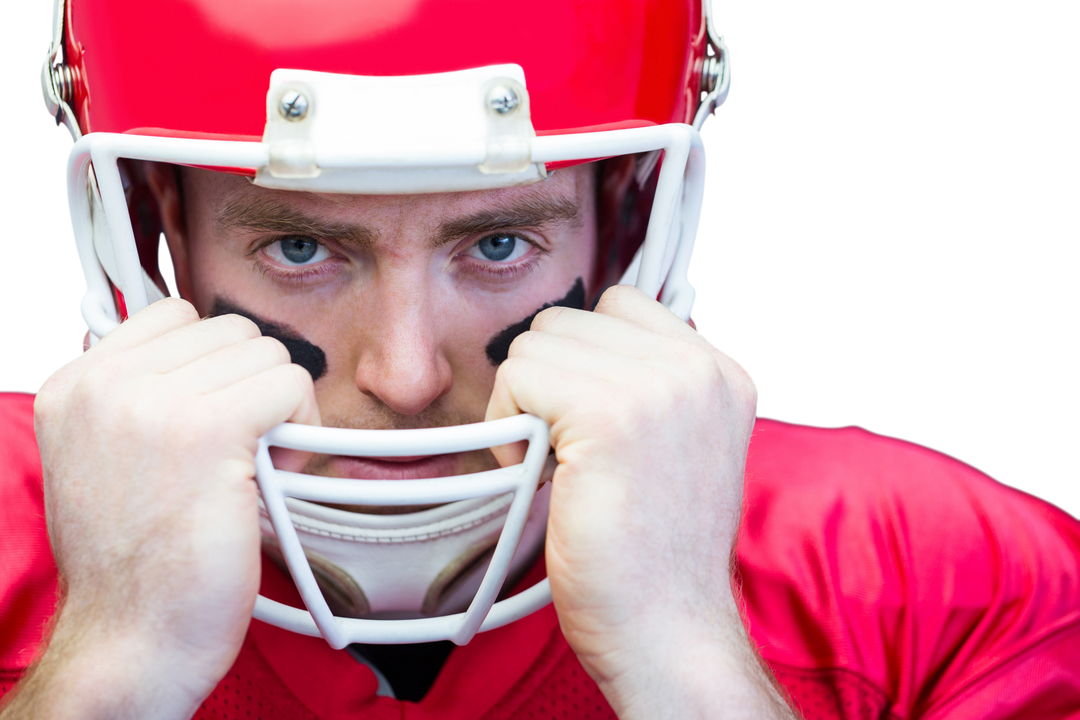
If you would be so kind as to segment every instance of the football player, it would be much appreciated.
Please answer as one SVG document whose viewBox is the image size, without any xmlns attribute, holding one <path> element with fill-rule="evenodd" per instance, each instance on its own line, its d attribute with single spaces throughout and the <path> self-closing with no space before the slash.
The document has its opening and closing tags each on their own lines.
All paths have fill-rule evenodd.
<svg viewBox="0 0 1080 720">
<path fill-rule="evenodd" d="M 696 2 L 402 3 L 61 0 L 42 81 L 50 111 L 76 138 L 68 173 L 72 220 L 86 278 L 87 353 L 53 375 L 33 403 L 10 395 L 2 406 L 10 457 L 0 476 L 8 517 L 4 530 L 22 549 L 0 578 L 6 621 L 0 635 L 0 668 L 11 698 L 5 717 L 682 717 L 1043 716 L 1080 703 L 1079 526 L 1069 517 L 940 455 L 856 431 L 825 432 L 754 421 L 755 389 L 746 374 L 688 323 L 694 293 L 686 278 L 701 200 L 705 156 L 697 130 L 728 92 L 727 55 L 706 7 Z M 165 236 L 180 298 L 168 298 L 157 257 Z"/>
</svg>

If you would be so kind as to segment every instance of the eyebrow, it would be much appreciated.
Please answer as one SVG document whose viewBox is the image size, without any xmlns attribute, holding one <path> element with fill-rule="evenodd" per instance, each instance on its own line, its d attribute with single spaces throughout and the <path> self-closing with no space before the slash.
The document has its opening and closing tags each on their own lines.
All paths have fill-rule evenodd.
<svg viewBox="0 0 1080 720">
<path fill-rule="evenodd" d="M 378 236 L 375 230 L 363 225 L 323 220 L 266 198 L 247 199 L 227 202 L 215 219 L 218 229 L 298 235 L 344 240 L 365 249 L 373 247 Z M 500 207 L 485 209 L 471 215 L 440 223 L 430 242 L 431 247 L 436 248 L 465 237 L 512 228 L 545 228 L 557 223 L 578 223 L 582 217 L 578 203 L 566 198 L 537 197 L 533 198 L 520 198 Z"/>
<path fill-rule="evenodd" d="M 234 230 L 285 234 L 340 239 L 365 248 L 373 247 L 378 233 L 367 226 L 325 220 L 314 217 L 269 199 L 258 198 L 228 202 L 216 216 L 216 224 L 219 230 Z"/>
<path fill-rule="evenodd" d="M 470 216 L 441 223 L 431 241 L 431 245 L 436 248 L 462 238 L 509 228 L 543 228 L 560 222 L 575 224 L 580 221 L 580 209 L 577 203 L 569 199 L 538 197 L 534 198 L 520 198 L 504 206 L 483 210 Z"/>
</svg>

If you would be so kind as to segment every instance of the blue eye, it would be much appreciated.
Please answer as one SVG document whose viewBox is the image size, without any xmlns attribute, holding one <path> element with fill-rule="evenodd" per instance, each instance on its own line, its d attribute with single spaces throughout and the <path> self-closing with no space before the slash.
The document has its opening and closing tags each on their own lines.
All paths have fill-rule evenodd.
<svg viewBox="0 0 1080 720">
<path fill-rule="evenodd" d="M 315 255 L 320 247 L 318 243 L 309 238 L 301 237 L 291 237 L 280 240 L 280 249 L 283 257 L 291 263 L 298 264 L 308 263 Z"/>
<path fill-rule="evenodd" d="M 310 237 L 300 236 L 291 236 L 276 240 L 265 247 L 264 253 L 274 261 L 286 266 L 309 266 L 330 258 L 331 254 L 326 247 Z"/>
<path fill-rule="evenodd" d="M 488 259 L 494 261 L 501 261 L 509 257 L 515 248 L 517 242 L 517 238 L 507 235 L 499 235 L 483 238 L 478 244 L 478 248 L 483 256 Z"/>
</svg>

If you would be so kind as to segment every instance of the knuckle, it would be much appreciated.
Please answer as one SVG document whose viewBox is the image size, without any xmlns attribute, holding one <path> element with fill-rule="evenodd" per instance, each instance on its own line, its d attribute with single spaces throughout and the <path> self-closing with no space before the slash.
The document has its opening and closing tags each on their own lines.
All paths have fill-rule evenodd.
<svg viewBox="0 0 1080 720">
<path fill-rule="evenodd" d="M 595 310 L 602 314 L 614 315 L 618 316 L 620 311 L 642 294 L 638 289 L 630 285 L 614 285 L 606 290 L 601 296 L 596 306 Z"/>
<path fill-rule="evenodd" d="M 725 379 L 723 371 L 715 357 L 706 350 L 698 347 L 689 346 L 686 352 L 688 368 L 697 382 L 711 386 L 715 386 L 723 383 Z"/>
<path fill-rule="evenodd" d="M 709 351 L 693 344 L 677 342 L 670 346 L 670 361 L 661 372 L 658 368 L 648 374 L 646 385 L 654 406 L 666 413 L 680 412 L 704 404 L 711 404 L 728 395 L 729 382 L 722 367 Z"/>
<path fill-rule="evenodd" d="M 534 330 L 528 330 L 518 335 L 512 342 L 508 351 L 508 358 L 528 354 L 528 349 L 535 346 L 538 339 L 538 332 Z"/>
<path fill-rule="evenodd" d="M 74 366 L 78 363 L 77 359 L 53 373 L 42 385 L 36 394 L 34 400 L 34 413 L 36 418 L 50 415 L 58 409 L 63 404 L 65 396 L 69 394 L 73 385 L 80 377 L 78 370 Z"/>
<path fill-rule="evenodd" d="M 261 336 L 252 340 L 252 342 L 256 343 L 261 352 L 266 354 L 276 364 L 288 364 L 292 362 L 291 354 L 282 342 L 278 339 L 266 336 Z"/>
<path fill-rule="evenodd" d="M 288 379 L 290 403 L 300 407 L 304 406 L 309 401 L 315 405 L 314 383 L 308 370 L 298 365 L 292 364 L 279 367 L 284 368 L 285 375 Z"/>
<path fill-rule="evenodd" d="M 739 365 L 732 363 L 733 369 L 728 373 L 729 381 L 733 387 L 733 392 L 736 401 L 743 406 L 743 408 L 750 412 L 756 412 L 756 408 L 758 397 L 758 393 L 756 385 L 747 372 Z"/>
<path fill-rule="evenodd" d="M 71 389 L 71 394 L 76 403 L 87 406 L 94 406 L 104 394 L 106 389 L 112 382 L 112 378 L 122 375 L 120 365 L 114 358 L 107 358 L 84 373 L 76 380 Z"/>
<path fill-rule="evenodd" d="M 563 322 L 568 312 L 573 311 L 569 308 L 558 306 L 553 306 L 544 309 L 538 313 L 531 324 L 531 330 L 536 331 L 553 330 Z"/>
<path fill-rule="evenodd" d="M 620 436 L 629 437 L 635 436 L 639 437 L 652 431 L 648 429 L 656 419 L 670 417 L 679 409 L 680 401 L 674 379 L 666 373 L 651 369 L 642 373 L 636 379 L 635 388 L 623 388 L 621 392 L 607 393 L 610 424 L 610 429 Z"/>
<path fill-rule="evenodd" d="M 500 365 L 496 372 L 496 377 L 495 384 L 498 386 L 510 386 L 518 375 L 522 364 L 521 358 L 511 356 Z"/>
<path fill-rule="evenodd" d="M 305 368 L 299 365 L 293 364 L 281 365 L 286 378 L 293 384 L 296 391 L 302 394 L 313 393 L 314 389 L 313 381 L 310 372 Z"/>
<path fill-rule="evenodd" d="M 184 322 L 191 323 L 198 321 L 200 319 L 197 311 L 193 305 L 189 302 L 180 298 L 172 297 L 168 297 L 154 303 L 152 307 L 156 308 L 159 312 L 167 313 Z"/>
<path fill-rule="evenodd" d="M 698 368 L 694 371 L 698 382 L 705 384 L 714 389 L 717 397 L 736 410 L 751 416 L 755 414 L 758 395 L 756 385 L 742 366 L 720 351 L 710 346 L 702 348 L 697 348 L 695 364 Z"/>
<path fill-rule="evenodd" d="M 617 391 L 604 393 L 605 404 L 612 412 L 612 416 L 623 422 L 630 418 L 649 415 L 667 416 L 678 406 L 682 392 L 678 379 L 670 372 L 653 367 L 645 366 L 635 373 L 632 384 L 619 383 Z"/>
<path fill-rule="evenodd" d="M 756 390 L 754 384 L 746 370 L 737 362 L 729 356 L 719 350 L 709 346 L 708 350 L 715 359 L 717 364 L 722 370 L 729 383 L 735 386 L 744 388 L 749 392 L 756 394 Z"/>
<path fill-rule="evenodd" d="M 33 406 L 35 422 L 49 422 L 55 414 L 59 405 L 58 393 L 54 388 L 55 379 L 50 378 L 41 388 L 35 397 Z"/>
<path fill-rule="evenodd" d="M 687 375 L 653 371 L 649 379 L 650 384 L 653 393 L 661 406 L 679 406 L 688 398 L 697 395 L 699 391 Z"/>
<path fill-rule="evenodd" d="M 158 434 L 175 422 L 181 425 L 186 425 L 191 411 L 188 403 L 182 402 L 180 398 L 169 398 L 172 402 L 165 403 L 163 397 L 157 392 L 132 392 L 117 400 L 104 403 L 113 414 L 124 417 L 132 427 L 145 428 L 149 434 Z M 168 405 L 168 412 L 163 412 L 163 407 Z"/>
<path fill-rule="evenodd" d="M 263 336 L 257 325 L 249 319 L 239 315 L 233 314 L 227 314 L 208 319 L 218 325 L 223 325 L 228 333 L 237 337 L 245 339 L 253 339 Z"/>
</svg>

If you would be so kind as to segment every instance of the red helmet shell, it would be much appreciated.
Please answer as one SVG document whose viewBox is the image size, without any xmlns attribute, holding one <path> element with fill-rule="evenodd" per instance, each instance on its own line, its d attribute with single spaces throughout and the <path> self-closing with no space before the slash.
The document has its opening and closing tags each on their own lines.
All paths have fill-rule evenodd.
<svg viewBox="0 0 1080 720">
<path fill-rule="evenodd" d="M 310 0 L 67 0 L 67 57 L 78 77 L 74 107 L 82 132 L 101 131 L 212 138 L 260 139 L 265 125 L 265 99 L 271 71 L 280 68 L 381 76 L 437 73 L 503 63 L 518 63 L 526 73 L 533 124 L 539 135 L 690 121 L 697 106 L 706 35 L 700 0 L 546 0 L 539 2 L 492 0 Z M 401 112 L 439 112 L 418 98 L 416 106 L 401 108 Z"/>
</svg>

